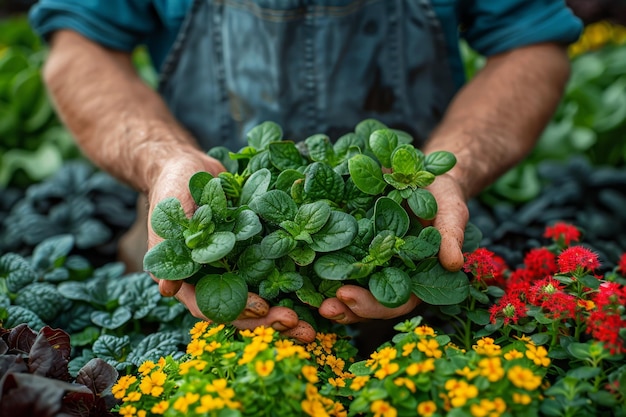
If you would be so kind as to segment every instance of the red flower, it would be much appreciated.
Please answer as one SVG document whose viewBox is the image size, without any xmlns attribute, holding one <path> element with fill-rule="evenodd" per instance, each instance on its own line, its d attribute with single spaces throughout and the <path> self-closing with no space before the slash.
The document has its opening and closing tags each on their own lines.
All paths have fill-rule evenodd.
<svg viewBox="0 0 626 417">
<path fill-rule="evenodd" d="M 544 237 L 548 238 L 552 238 L 556 243 L 561 244 L 565 246 L 569 246 L 571 242 L 579 242 L 581 234 L 579 230 L 573 225 L 563 222 L 558 222 L 551 226 L 546 227 L 544 234 Z"/>
<path fill-rule="evenodd" d="M 541 305 L 542 309 L 547 317 L 554 320 L 559 320 L 574 319 L 576 316 L 576 312 L 578 304 L 578 300 L 575 296 L 559 291 L 548 296 L 542 301 Z"/>
<path fill-rule="evenodd" d="M 541 278 L 555 274 L 557 272 L 556 255 L 547 249 L 545 248 L 534 248 L 529 251 L 524 258 L 524 263 L 526 267 L 532 274 L 536 278 Z"/>
<path fill-rule="evenodd" d="M 592 335 L 593 338 L 604 343 L 606 347 L 613 354 L 626 353 L 626 340 L 620 336 L 620 331 L 626 327 L 626 320 L 622 318 L 623 309 L 626 302 L 626 286 L 613 282 L 606 282 L 602 284 L 593 298 L 597 310 L 591 313 L 587 322 L 587 327 L 586 332 Z"/>
<path fill-rule="evenodd" d="M 520 298 L 516 295 L 506 293 L 498 302 L 490 307 L 490 321 L 495 324 L 497 318 L 502 317 L 505 325 L 512 321 L 512 322 L 516 324 L 520 318 L 527 316 L 527 310 L 526 306 Z"/>
<path fill-rule="evenodd" d="M 506 284 L 506 289 L 507 293 L 524 295 L 527 294 L 535 278 L 533 274 L 528 270 L 524 268 L 518 268 L 511 273 L 508 278 Z"/>
<path fill-rule="evenodd" d="M 557 261 L 559 272 L 564 274 L 569 273 L 587 273 L 593 271 L 601 265 L 598 259 L 598 255 L 592 251 L 582 246 L 573 246 L 566 249 L 558 256 Z"/>
<path fill-rule="evenodd" d="M 551 277 L 547 277 L 537 281 L 531 286 L 527 292 L 527 299 L 530 304 L 538 306 L 542 305 L 545 301 L 550 299 L 555 293 L 561 292 L 564 286 L 561 282 Z"/>
<path fill-rule="evenodd" d="M 622 254 L 618 262 L 618 266 L 617 270 L 622 276 L 626 276 L 626 253 Z"/>
<path fill-rule="evenodd" d="M 470 253 L 465 253 L 465 262 L 463 268 L 464 271 L 473 275 L 477 281 L 498 280 L 498 281 L 502 279 L 504 269 L 506 268 L 504 261 L 493 252 L 485 248 L 479 248 Z"/>
</svg>

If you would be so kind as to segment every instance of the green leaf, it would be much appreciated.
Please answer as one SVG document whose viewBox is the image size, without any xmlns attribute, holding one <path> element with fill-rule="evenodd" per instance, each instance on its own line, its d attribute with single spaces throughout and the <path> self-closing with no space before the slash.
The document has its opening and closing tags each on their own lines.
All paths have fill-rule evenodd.
<svg viewBox="0 0 626 417">
<path fill-rule="evenodd" d="M 414 294 L 423 301 L 429 304 L 438 305 L 443 305 L 456 304 L 465 300 L 469 293 L 469 281 L 465 273 L 460 271 L 452 272 L 445 270 L 439 263 L 426 272 L 418 273 L 412 276 L 412 289 Z"/>
<path fill-rule="evenodd" d="M 143 268 L 159 279 L 176 280 L 184 279 L 193 275 L 200 269 L 200 265 L 192 260 L 191 251 L 184 242 L 177 240 L 166 240 L 161 242 L 149 250 L 144 257 L 143 264 Z"/>
<path fill-rule="evenodd" d="M 213 177 L 210 173 L 206 172 L 197 172 L 190 178 L 189 183 L 189 187 L 190 193 L 192 197 L 197 205 L 202 205 L 200 203 L 204 189 L 206 185 Z"/>
<path fill-rule="evenodd" d="M 571 369 L 567 372 L 567 376 L 580 380 L 589 379 L 594 378 L 602 372 L 602 368 L 598 367 L 586 366 L 580 366 L 573 369 Z"/>
<path fill-rule="evenodd" d="M 219 260 L 229 254 L 234 247 L 236 242 L 236 238 L 234 233 L 225 231 L 220 232 L 216 232 L 208 236 L 206 240 L 195 248 L 191 250 L 191 259 L 195 262 L 202 264 L 208 264 Z"/>
<path fill-rule="evenodd" d="M 369 138 L 372 133 L 378 130 L 387 128 L 387 126 L 377 120 L 369 118 L 371 119 L 366 119 L 358 123 L 355 128 L 355 133 L 361 138 L 366 141 L 369 141 Z"/>
<path fill-rule="evenodd" d="M 316 290 L 315 286 L 312 283 L 309 278 L 303 276 L 303 285 L 300 289 L 296 291 L 296 295 L 301 302 L 307 305 L 311 306 L 315 308 L 319 308 L 324 299 L 324 296 Z"/>
<path fill-rule="evenodd" d="M 441 242 L 441 236 L 438 230 L 430 225 L 421 230 L 418 236 L 406 236 L 404 239 L 404 243 L 400 248 L 403 254 L 406 254 L 412 261 L 419 261 L 436 255 L 439 250 Z"/>
<path fill-rule="evenodd" d="M 159 331 L 159 332 L 148 335 L 137 344 L 128 355 L 127 360 L 137 366 L 139 366 L 146 361 L 150 360 L 156 363 L 161 357 L 165 357 L 177 354 L 179 351 L 179 346 L 185 342 L 179 332 L 167 331 Z"/>
<path fill-rule="evenodd" d="M 384 230 L 375 236 L 369 246 L 369 255 L 376 260 L 379 266 L 388 261 L 395 253 L 395 249 L 397 241 L 394 233 L 389 230 Z"/>
<path fill-rule="evenodd" d="M 304 204 L 299 208 L 294 220 L 295 223 L 300 226 L 300 229 L 312 234 L 318 232 L 328 221 L 331 215 L 331 208 L 325 201 L 317 201 L 309 204 Z"/>
<path fill-rule="evenodd" d="M 203 231 L 209 229 L 212 225 L 213 213 L 211 207 L 208 205 L 202 205 L 196 209 L 189 222 L 189 229 L 187 230 L 194 232 L 199 231 Z M 185 234 L 183 231 L 183 235 Z"/>
<path fill-rule="evenodd" d="M 38 244 L 33 251 L 31 261 L 31 265 L 36 269 L 42 271 L 47 271 L 51 269 L 60 267 L 74 246 L 75 241 L 73 235 L 57 235 L 47 239 Z"/>
<path fill-rule="evenodd" d="M 305 143 L 311 160 L 318 162 L 323 162 L 332 166 L 336 165 L 336 156 L 329 137 L 323 134 L 316 134 L 305 139 Z"/>
<path fill-rule="evenodd" d="M 288 169 L 296 169 L 306 164 L 305 161 L 292 141 L 282 141 L 280 142 L 274 142 L 269 144 L 269 155 L 271 163 L 278 169 L 281 171 Z"/>
<path fill-rule="evenodd" d="M 102 311 L 96 311 L 92 312 L 91 317 L 92 322 L 98 326 L 105 329 L 110 329 L 110 330 L 119 328 L 131 320 L 132 314 L 130 310 L 126 307 L 120 306 L 112 312 Z"/>
<path fill-rule="evenodd" d="M 299 273 L 295 272 L 284 272 L 286 273 L 279 274 L 277 282 L 281 291 L 287 293 L 294 292 L 302 288 L 304 282 L 302 277 Z"/>
<path fill-rule="evenodd" d="M 567 345 L 566 349 L 574 358 L 584 360 L 591 360 L 592 356 L 590 352 L 590 344 L 574 342 Z"/>
<path fill-rule="evenodd" d="M 49 322 L 57 317 L 63 311 L 69 309 L 72 305 L 71 301 L 63 297 L 61 293 L 57 290 L 56 285 L 45 282 L 34 282 L 19 290 L 14 300 L 14 304 L 28 308 L 38 315 L 44 322 Z"/>
<path fill-rule="evenodd" d="M 265 236 L 260 243 L 262 253 L 264 258 L 271 259 L 277 259 L 286 255 L 296 247 L 297 243 L 295 239 L 290 234 L 283 230 L 279 229 Z"/>
<path fill-rule="evenodd" d="M 105 335 L 100 336 L 93 344 L 93 351 L 94 355 L 105 360 L 118 362 L 122 361 L 125 356 L 127 351 L 130 347 L 130 337 L 128 336 L 117 337 L 112 335 Z"/>
<path fill-rule="evenodd" d="M 362 191 L 367 194 L 373 195 L 377 195 L 383 192 L 387 184 L 384 180 L 381 168 L 376 162 L 375 160 L 368 156 L 361 154 L 359 154 L 352 157 L 348 160 L 348 166 L 350 175 L 355 185 Z"/>
<path fill-rule="evenodd" d="M 398 307 L 409 301 L 411 294 L 411 279 L 408 274 L 401 270 L 396 268 L 384 268 L 380 271 L 371 275 L 369 282 L 369 289 L 377 300 L 386 307 L 393 308 Z"/>
<path fill-rule="evenodd" d="M 343 280 L 348 278 L 354 268 L 353 264 L 357 261 L 354 257 L 348 254 L 340 252 L 336 252 L 322 256 L 314 264 L 314 270 L 319 277 L 330 280 Z"/>
<path fill-rule="evenodd" d="M 221 180 L 218 178 L 212 178 L 204 187 L 200 200 L 199 205 L 203 205 L 208 204 L 211 208 L 214 217 L 221 219 L 227 218 L 227 212 L 228 206 L 226 196 L 221 185 Z"/>
<path fill-rule="evenodd" d="M 264 150 L 270 143 L 282 140 L 283 135 L 282 128 L 277 124 L 270 121 L 266 121 L 256 126 L 249 131 L 247 135 L 248 145 L 257 150 Z"/>
<path fill-rule="evenodd" d="M 241 241 L 246 240 L 262 232 L 262 225 L 257 215 L 251 210 L 246 209 L 238 212 L 235 218 L 232 232 L 234 233 L 237 241 Z"/>
<path fill-rule="evenodd" d="M 411 145 L 401 145 L 395 149 L 391 157 L 391 165 L 393 173 L 401 174 L 407 176 L 413 175 L 423 169 L 423 161 L 422 163 L 423 154 Z"/>
<path fill-rule="evenodd" d="M 298 180 L 304 179 L 305 178 L 304 174 L 296 170 L 292 169 L 288 169 L 281 172 L 278 176 L 274 185 L 275 189 L 283 191 L 290 195 L 291 189 L 294 183 Z"/>
<path fill-rule="evenodd" d="M 315 259 L 316 254 L 314 250 L 307 246 L 297 247 L 288 253 L 288 256 L 299 266 L 305 266 L 311 264 Z"/>
<path fill-rule="evenodd" d="M 410 222 L 409 217 L 404 208 L 403 208 L 392 199 L 385 197 L 381 197 L 375 202 L 374 213 L 374 220 L 377 233 L 384 230 L 391 230 L 396 236 L 401 237 L 408 231 Z"/>
<path fill-rule="evenodd" d="M 246 205 L 256 197 L 265 193 L 266 193 L 270 186 L 272 174 L 267 168 L 263 168 L 254 172 L 247 179 L 243 185 L 240 199 L 239 200 L 240 205 Z"/>
<path fill-rule="evenodd" d="M 306 201 L 315 201 L 323 199 L 338 202 L 342 200 L 344 196 L 344 190 L 345 186 L 342 177 L 329 166 L 323 163 L 315 162 L 307 167 L 305 171 L 304 188 L 304 194 L 303 196 Z"/>
<path fill-rule="evenodd" d="M 437 202 L 434 196 L 426 189 L 419 188 L 414 190 L 411 195 L 407 200 L 408 205 L 416 216 L 424 220 L 432 220 L 436 215 L 438 209 Z"/>
<path fill-rule="evenodd" d="M 200 279 L 196 285 L 196 299 L 199 309 L 207 318 L 218 323 L 226 323 L 231 322 L 239 316 L 246 306 L 248 293 L 248 288 L 244 279 L 239 275 L 232 273 L 226 273 L 222 275 L 210 274 Z"/>
<path fill-rule="evenodd" d="M 265 258 L 262 253 L 260 245 L 252 245 L 247 247 L 237 260 L 237 265 L 239 269 L 239 274 L 244 277 L 249 284 L 255 284 L 270 273 L 271 271 L 275 269 L 275 264 L 273 260 Z"/>
<path fill-rule="evenodd" d="M 279 190 L 271 190 L 254 198 L 249 204 L 250 208 L 252 209 L 264 220 L 275 225 L 279 225 L 283 220 L 293 220 L 296 214 L 298 209 L 296 204 L 288 194 Z"/>
<path fill-rule="evenodd" d="M 424 168 L 431 173 L 435 175 L 440 175 L 450 170 L 456 163 L 456 157 L 452 153 L 445 151 L 436 151 L 426 155 L 425 160 Z"/>
<path fill-rule="evenodd" d="M 311 235 L 313 241 L 309 246 L 317 252 L 329 252 L 341 249 L 349 245 L 357 234 L 358 228 L 356 219 L 348 213 L 337 211 L 332 211 L 328 220 L 324 226 L 316 233 Z"/>
<path fill-rule="evenodd" d="M 35 280 L 37 276 L 36 273 L 25 259 L 14 253 L 5 253 L 0 259 L 0 277 L 6 278 L 6 285 L 9 292 L 15 293 Z"/>
<path fill-rule="evenodd" d="M 154 209 L 151 215 L 151 225 L 154 232 L 161 237 L 165 239 L 181 239 L 183 236 L 183 230 L 189 227 L 189 220 L 186 216 L 179 200 L 173 197 L 169 197 L 159 202 Z"/>
<path fill-rule="evenodd" d="M 369 145 L 373 153 L 378 159 L 383 167 L 391 168 L 391 155 L 398 145 L 398 136 L 393 130 L 387 129 L 381 129 L 373 132 L 369 137 Z"/>
<path fill-rule="evenodd" d="M 32 329 L 37 331 L 46 325 L 32 310 L 19 306 L 11 305 L 6 308 L 8 317 L 3 323 L 3 327 L 8 329 L 16 327 L 21 324 L 25 323 Z"/>
</svg>

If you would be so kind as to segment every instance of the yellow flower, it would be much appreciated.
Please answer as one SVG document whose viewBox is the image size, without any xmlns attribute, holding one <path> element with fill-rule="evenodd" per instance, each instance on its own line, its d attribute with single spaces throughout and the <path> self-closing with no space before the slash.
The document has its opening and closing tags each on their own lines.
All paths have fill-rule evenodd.
<svg viewBox="0 0 626 417">
<path fill-rule="evenodd" d="M 494 343 L 494 339 L 488 337 L 484 337 L 477 341 L 476 345 L 473 345 L 472 348 L 479 354 L 489 356 L 498 356 L 501 352 L 501 347 Z"/>
<path fill-rule="evenodd" d="M 150 411 L 154 414 L 160 415 L 164 414 L 167 409 L 169 408 L 169 402 L 167 401 L 160 401 L 160 402 L 154 405 Z"/>
<path fill-rule="evenodd" d="M 478 390 L 475 385 L 468 384 L 467 382 L 462 380 L 451 379 L 446 381 L 444 385 L 445 388 L 448 392 L 448 397 L 450 398 L 450 402 L 453 407 L 461 407 L 466 404 L 468 399 L 475 398 L 478 394 Z"/>
<path fill-rule="evenodd" d="M 525 353 L 527 358 L 533 361 L 536 365 L 541 366 L 547 367 L 550 363 L 550 359 L 548 357 L 548 351 L 542 346 L 536 346 L 532 344 L 527 344 L 526 346 L 528 350 Z"/>
<path fill-rule="evenodd" d="M 206 361 L 196 359 L 194 360 L 188 360 L 190 361 L 180 363 L 179 367 L 179 371 L 180 375 L 184 375 L 188 373 L 191 368 L 192 370 L 192 368 L 196 370 L 201 371 L 206 367 L 207 363 Z"/>
<path fill-rule="evenodd" d="M 374 370 L 378 365 L 382 365 L 388 363 L 397 357 L 397 349 L 388 346 L 383 348 L 376 352 L 374 352 L 370 355 L 370 359 L 367 360 L 366 365 Z"/>
<path fill-rule="evenodd" d="M 510 360 L 519 359 L 524 357 L 524 354 L 515 349 L 512 349 L 510 350 L 504 354 L 504 358 L 510 361 Z"/>
<path fill-rule="evenodd" d="M 210 395 L 205 395 L 200 398 L 200 406 L 196 407 L 195 412 L 199 414 L 212 412 L 211 411 L 223 409 L 225 407 L 225 403 L 223 399 L 219 398 L 215 398 Z"/>
<path fill-rule="evenodd" d="M 409 376 L 413 376 L 419 373 L 424 373 L 434 371 L 435 369 L 434 362 L 435 364 L 433 357 L 420 362 L 413 363 L 406 368 L 406 372 Z"/>
<path fill-rule="evenodd" d="M 112 388 L 112 393 L 116 399 L 122 399 L 126 395 L 126 391 L 133 383 L 137 381 L 137 378 L 133 375 L 127 375 L 120 378 L 117 382 Z"/>
<path fill-rule="evenodd" d="M 328 380 L 329 384 L 337 388 L 341 388 L 346 386 L 346 383 L 344 379 L 342 378 L 329 378 Z"/>
<path fill-rule="evenodd" d="M 145 410 L 138 410 L 137 413 L 137 417 L 147 417 L 147 411 Z"/>
<path fill-rule="evenodd" d="M 262 377 L 265 377 L 271 374 L 274 368 L 275 364 L 273 360 L 268 360 L 264 361 L 260 360 L 256 362 L 255 363 L 255 369 L 258 375 Z"/>
<path fill-rule="evenodd" d="M 531 370 L 518 365 L 511 368 L 507 373 L 507 378 L 516 386 L 530 391 L 538 388 L 541 384 L 541 377 L 533 374 Z"/>
<path fill-rule="evenodd" d="M 129 392 L 127 396 L 123 398 L 123 401 L 126 402 L 136 402 L 140 400 L 142 395 L 141 393 L 137 392 Z"/>
<path fill-rule="evenodd" d="M 527 405 L 531 403 L 532 402 L 532 398 L 527 394 L 515 393 L 513 393 L 512 398 L 514 403 L 518 404 Z"/>
<path fill-rule="evenodd" d="M 482 359 L 478 363 L 478 367 L 480 370 L 480 374 L 485 377 L 491 382 L 495 382 L 499 380 L 503 377 L 505 372 L 501 365 L 501 359 L 498 357 L 490 357 Z"/>
<path fill-rule="evenodd" d="M 307 365 L 303 366 L 301 371 L 306 380 L 311 383 L 316 383 L 320 380 L 319 379 L 317 375 L 317 368 L 311 365 Z"/>
<path fill-rule="evenodd" d="M 192 340 L 198 339 L 198 338 L 202 336 L 208 327 L 209 326 L 209 322 L 205 321 L 200 321 L 196 323 L 195 324 L 190 331 L 190 333 Z"/>
<path fill-rule="evenodd" d="M 273 328 L 270 327 L 260 326 L 256 328 L 255 328 L 253 332 L 256 336 L 255 339 L 261 342 L 268 343 L 272 341 L 275 332 Z"/>
<path fill-rule="evenodd" d="M 422 326 L 418 326 L 414 331 L 415 334 L 419 336 L 432 336 L 434 337 L 436 335 L 434 329 L 428 326 L 424 325 Z"/>
<path fill-rule="evenodd" d="M 221 331 L 225 328 L 225 325 L 224 324 L 220 324 L 216 326 L 209 329 L 205 332 L 204 336 L 205 338 L 209 338 L 215 335 Z"/>
<path fill-rule="evenodd" d="M 173 403 L 173 409 L 182 413 L 186 414 L 188 411 L 188 407 L 192 404 L 198 401 L 200 397 L 199 394 L 188 392 L 182 397 L 180 397 Z"/>
<path fill-rule="evenodd" d="M 234 352 L 228 352 L 224 354 L 223 353 L 223 358 L 226 359 L 231 359 L 235 357 L 236 355 L 236 353 Z"/>
<path fill-rule="evenodd" d="M 399 370 L 399 365 L 396 363 L 385 363 L 387 364 L 382 364 L 380 368 L 375 372 L 374 376 L 379 379 L 383 379 L 387 376 L 391 375 L 395 373 Z"/>
<path fill-rule="evenodd" d="M 374 414 L 374 417 L 397 417 L 397 410 L 387 402 L 382 400 L 375 400 L 371 405 L 371 410 Z"/>
<path fill-rule="evenodd" d="M 412 342 L 413 343 L 408 343 L 403 346 L 402 349 L 402 356 L 405 357 L 410 355 L 414 350 L 417 344 Z"/>
<path fill-rule="evenodd" d="M 479 369 L 471 370 L 467 365 L 463 368 L 455 371 L 456 374 L 464 377 L 468 380 L 470 380 L 480 374 L 480 370 Z"/>
<path fill-rule="evenodd" d="M 204 351 L 204 349 L 207 343 L 206 340 L 200 339 L 194 339 L 189 343 L 187 347 L 186 352 L 187 353 L 194 357 L 201 356 Z"/>
<path fill-rule="evenodd" d="M 136 407 L 135 407 L 131 405 L 127 405 L 122 407 L 119 409 L 119 414 L 122 416 L 131 417 L 135 415 L 137 411 Z"/>
<path fill-rule="evenodd" d="M 488 399 L 481 399 L 478 404 L 472 404 L 470 407 L 470 412 L 473 417 L 499 417 L 506 409 L 506 404 L 501 398 L 497 398 L 492 401 Z"/>
<path fill-rule="evenodd" d="M 335 357 L 334 355 L 327 355 L 326 358 L 326 365 L 330 366 L 334 373 L 338 375 L 341 375 L 345 366 L 345 362 L 343 359 Z"/>
<path fill-rule="evenodd" d="M 357 391 L 364 387 L 367 382 L 369 381 L 370 377 L 368 376 L 356 376 L 352 381 L 351 386 L 350 384 L 350 389 Z"/>
<path fill-rule="evenodd" d="M 426 417 L 430 417 L 437 411 L 437 407 L 435 402 L 431 401 L 425 401 L 420 403 L 419 403 L 417 407 L 417 412 L 419 416 Z"/>
<path fill-rule="evenodd" d="M 256 335 L 250 330 L 246 329 L 243 329 L 239 331 L 240 335 L 247 338 L 252 338 Z"/>
<path fill-rule="evenodd" d="M 147 395 L 158 396 L 162 394 L 163 390 L 163 384 L 165 383 L 167 376 L 164 372 L 160 371 L 156 371 L 149 375 L 144 377 L 141 381 L 139 387 L 142 393 Z"/>
<path fill-rule="evenodd" d="M 593 301 L 589 300 L 578 299 L 577 303 L 578 305 L 579 306 L 583 308 L 587 311 L 590 311 L 594 309 L 595 308 L 595 304 Z"/>
<path fill-rule="evenodd" d="M 442 352 L 439 348 L 439 343 L 434 339 L 423 339 L 418 342 L 417 345 L 418 350 L 424 353 L 426 356 L 431 357 L 439 358 L 442 356 Z"/>
<path fill-rule="evenodd" d="M 223 345 L 219 342 L 215 341 L 211 341 L 209 344 L 204 347 L 204 351 L 208 352 L 212 352 L 220 348 Z"/>
<path fill-rule="evenodd" d="M 138 371 L 140 373 L 144 376 L 150 373 L 156 366 L 156 365 L 153 361 L 149 360 L 147 360 L 139 366 Z"/>
<path fill-rule="evenodd" d="M 410 392 L 414 393 L 416 392 L 416 388 L 415 384 L 412 380 L 408 378 L 400 377 L 401 378 L 397 378 L 393 381 L 395 385 L 400 387 L 405 386 Z"/>
<path fill-rule="evenodd" d="M 328 354 L 332 353 L 332 350 L 337 340 L 337 335 L 332 333 L 327 334 L 321 333 L 317 333 L 316 338 L 319 342 L 324 351 Z"/>
</svg>

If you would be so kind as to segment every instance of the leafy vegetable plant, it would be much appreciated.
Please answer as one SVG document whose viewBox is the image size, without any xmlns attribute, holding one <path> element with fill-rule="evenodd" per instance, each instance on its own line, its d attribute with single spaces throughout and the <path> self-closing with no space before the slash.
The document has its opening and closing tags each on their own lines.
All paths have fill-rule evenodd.
<svg viewBox="0 0 626 417">
<path fill-rule="evenodd" d="M 245 307 L 248 291 L 256 292 L 268 300 L 295 308 L 305 319 L 314 320 L 306 306 L 318 307 L 325 298 L 334 296 L 336 289 L 347 282 L 367 287 L 384 306 L 394 307 L 405 303 L 413 293 L 426 302 L 434 304 L 453 304 L 462 301 L 469 294 L 466 274 L 445 271 L 436 259 L 441 237 L 435 228 L 422 226 L 418 219 L 433 220 L 437 211 L 436 201 L 426 187 L 455 165 L 455 157 L 447 151 L 425 155 L 411 144 L 412 139 L 405 133 L 391 129 L 374 120 L 365 120 L 333 144 L 328 136 L 317 134 L 298 144 L 283 138 L 280 126 L 266 121 L 248 133 L 248 146 L 235 153 L 219 148 L 212 151 L 229 170 L 216 177 L 201 171 L 190 179 L 189 190 L 198 207 L 190 218 L 186 217 L 180 202 L 174 198 L 165 199 L 156 206 L 152 216 L 152 228 L 164 240 L 149 251 L 144 258 L 144 269 L 161 279 L 195 282 L 198 305 L 206 316 L 217 322 L 233 321 Z M 479 243 L 469 238 L 469 245 Z"/>
</svg>

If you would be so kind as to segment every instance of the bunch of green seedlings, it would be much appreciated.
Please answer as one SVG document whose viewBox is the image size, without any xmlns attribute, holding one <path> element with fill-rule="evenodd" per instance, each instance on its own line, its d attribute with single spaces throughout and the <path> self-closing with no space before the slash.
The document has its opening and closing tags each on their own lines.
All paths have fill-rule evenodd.
<svg viewBox="0 0 626 417">
<path fill-rule="evenodd" d="M 353 132 L 342 136 L 333 144 L 327 135 L 316 134 L 299 143 L 283 139 L 281 126 L 271 122 L 262 123 L 247 133 L 248 145 L 235 154 L 218 148 L 211 153 L 220 156 L 228 170 L 215 177 L 206 172 L 198 172 L 190 179 L 189 190 L 198 207 L 190 219 L 186 216 L 179 200 L 172 197 L 159 202 L 152 214 L 151 226 L 164 240 L 149 250 L 144 259 L 144 268 L 159 279 L 182 280 L 195 284 L 198 306 L 207 317 L 216 322 L 228 322 L 236 319 L 245 307 L 248 291 L 255 292 L 272 303 L 293 308 L 307 321 L 314 321 L 311 312 L 346 283 L 367 287 L 381 304 L 392 308 L 406 303 L 413 293 L 426 302 L 439 305 L 457 304 L 468 296 L 468 279 L 463 272 L 449 272 L 442 268 L 437 259 L 441 236 L 433 226 L 423 227 L 419 219 L 432 220 L 437 212 L 437 201 L 426 188 L 440 175 L 451 169 L 457 161 L 453 154 L 441 151 L 425 155 L 411 144 L 412 138 L 404 132 L 391 129 L 370 118 L 358 124 Z"/>
</svg>

